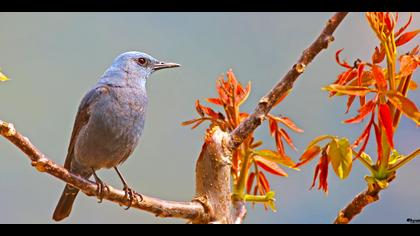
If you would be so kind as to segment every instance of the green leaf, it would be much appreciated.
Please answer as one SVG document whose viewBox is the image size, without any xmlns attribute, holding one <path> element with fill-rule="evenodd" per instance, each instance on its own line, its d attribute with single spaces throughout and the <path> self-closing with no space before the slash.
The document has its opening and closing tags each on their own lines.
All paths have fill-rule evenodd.
<svg viewBox="0 0 420 236">
<path fill-rule="evenodd" d="M 373 162 L 370 156 L 364 152 L 363 151 L 359 157 L 360 158 L 364 159 L 368 164 L 373 165 Z"/>
<path fill-rule="evenodd" d="M 319 136 L 312 140 L 307 147 L 306 150 L 310 149 L 311 147 L 322 141 L 326 139 L 335 139 L 335 137 L 330 135 L 321 135 L 323 136 Z"/>
<path fill-rule="evenodd" d="M 398 153 L 398 151 L 394 149 L 393 151 L 392 149 L 392 152 L 390 156 L 388 164 L 389 163 L 391 165 L 396 163 L 399 160 L 403 158 L 403 156 L 402 155 Z"/>
<path fill-rule="evenodd" d="M 256 155 L 261 157 L 267 160 L 280 164 L 293 169 L 298 169 L 293 167 L 296 165 L 291 158 L 285 155 L 281 155 L 280 153 L 272 151 L 273 150 L 252 150 L 252 152 Z"/>
<path fill-rule="evenodd" d="M 344 138 L 338 139 L 340 140 L 335 139 L 330 142 L 329 145 L 327 152 L 334 170 L 338 177 L 342 179 L 345 179 L 349 174 L 351 170 L 352 166 L 352 150 L 349 143 L 348 139 Z"/>
<path fill-rule="evenodd" d="M 5 76 L 1 71 L 0 74 L 0 81 L 5 81 L 9 80 L 9 78 Z"/>
</svg>

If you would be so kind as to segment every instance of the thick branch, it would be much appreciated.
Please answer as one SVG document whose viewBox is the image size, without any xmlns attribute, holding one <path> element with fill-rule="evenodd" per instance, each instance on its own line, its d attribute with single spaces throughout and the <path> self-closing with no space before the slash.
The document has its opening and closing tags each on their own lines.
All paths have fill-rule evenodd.
<svg viewBox="0 0 420 236">
<path fill-rule="evenodd" d="M 28 138 L 25 137 L 15 130 L 12 124 L 4 122 L 0 120 L 0 134 L 10 141 L 25 153 L 32 162 L 32 164 L 38 171 L 47 173 L 60 179 L 67 183 L 72 185 L 80 190 L 89 196 L 97 196 L 97 184 L 71 173 L 63 167 L 50 160 L 30 142 Z M 188 202 L 178 202 L 161 200 L 156 198 L 136 194 L 131 207 L 149 212 L 159 217 L 171 217 L 182 218 L 190 220 L 195 220 L 205 217 L 206 213 L 202 204 L 196 201 Z M 109 186 L 109 191 L 105 190 L 103 197 L 104 199 L 123 205 L 127 206 L 130 204 L 126 200 L 124 191 Z M 141 197 L 144 199 L 141 201 Z"/>
<path fill-rule="evenodd" d="M 252 114 L 239 125 L 236 129 L 231 132 L 230 137 L 229 147 L 232 151 L 237 148 L 263 121 L 266 117 L 266 116 L 280 98 L 292 88 L 293 84 L 304 71 L 307 66 L 322 49 L 326 49 L 328 46 L 334 39 L 332 35 L 338 26 L 347 14 L 347 12 L 338 12 L 328 20 L 327 24 L 319 36 L 303 53 L 296 64 L 289 70 L 282 80 L 277 83 L 265 96 L 261 98 L 257 106 Z"/>
<path fill-rule="evenodd" d="M 367 189 L 359 194 L 343 209 L 339 213 L 337 217 L 334 222 L 334 224 L 347 224 L 356 216 L 361 213 L 366 206 L 379 200 L 379 193 L 385 189 L 376 184 L 369 184 Z M 387 179 L 387 183 L 389 183 L 395 179 L 395 173 Z"/>
</svg>

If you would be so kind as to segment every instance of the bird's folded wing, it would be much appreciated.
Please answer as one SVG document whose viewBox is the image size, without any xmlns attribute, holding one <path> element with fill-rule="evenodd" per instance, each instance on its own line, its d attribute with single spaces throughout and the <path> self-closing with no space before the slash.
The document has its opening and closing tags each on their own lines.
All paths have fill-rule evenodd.
<svg viewBox="0 0 420 236">
<path fill-rule="evenodd" d="M 77 113 L 72 133 L 69 146 L 67 155 L 64 166 L 66 169 L 70 170 L 71 162 L 73 158 L 74 152 L 74 147 L 79 133 L 82 127 L 88 123 L 90 116 L 90 108 L 92 104 L 96 102 L 99 97 L 109 93 L 109 86 L 101 84 L 95 87 L 88 92 L 82 100 Z"/>
</svg>

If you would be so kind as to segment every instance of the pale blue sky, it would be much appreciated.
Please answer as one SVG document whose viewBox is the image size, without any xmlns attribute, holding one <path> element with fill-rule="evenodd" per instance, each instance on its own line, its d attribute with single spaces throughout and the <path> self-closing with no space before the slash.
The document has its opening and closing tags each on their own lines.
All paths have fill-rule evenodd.
<svg viewBox="0 0 420 236">
<path fill-rule="evenodd" d="M 252 93 L 242 109 L 250 112 L 260 97 L 264 95 L 293 64 L 304 49 L 313 41 L 332 13 L 0 13 L 0 67 L 13 80 L 0 84 L 0 119 L 13 122 L 17 128 L 54 161 L 63 164 L 77 107 L 84 93 L 91 87 L 119 53 L 130 50 L 144 51 L 159 59 L 181 63 L 184 67 L 155 73 L 148 83 L 149 105 L 145 130 L 137 150 L 121 168 L 129 182 L 138 192 L 171 200 L 190 200 L 194 194 L 194 167 L 202 142 L 205 126 L 192 131 L 179 123 L 195 116 L 194 100 L 215 96 L 215 79 L 231 67 L 242 84 L 252 80 Z M 340 122 L 356 112 L 344 116 L 345 100 L 341 98 L 330 99 L 320 88 L 334 80 L 341 69 L 334 61 L 335 51 L 344 47 L 343 58 L 353 61 L 358 57 L 368 60 L 376 43 L 374 35 L 370 30 L 362 13 L 351 13 L 335 33 L 336 39 L 329 49 L 320 54 L 296 83 L 293 92 L 274 112 L 289 116 L 306 132 L 292 135 L 299 150 L 295 152 L 288 150 L 293 159 L 297 159 L 311 139 L 322 134 L 346 136 L 353 140 L 359 135 L 364 124 L 344 125 Z M 348 179 L 342 181 L 330 172 L 329 180 L 330 192 L 328 196 L 319 191 L 308 191 L 316 161 L 298 171 L 287 170 L 289 178 L 269 177 L 272 187 L 277 193 L 277 213 L 266 211 L 260 206 L 249 210 L 246 223 L 331 223 L 339 210 L 366 187 L 363 178 L 368 172 L 357 162 L 354 168 Z M 36 172 L 22 153 L 4 139 L 0 139 L 0 223 L 52 223 L 51 216 L 64 185 L 53 177 Z M 420 218 L 419 160 L 415 160 L 398 172 L 397 178 L 388 190 L 384 191 L 379 202 L 368 207 L 354 222 L 359 223 L 405 223 L 406 218 Z M 182 220 L 158 219 L 151 214 L 134 210 L 125 211 L 117 205 L 107 202 L 98 205 L 95 199 L 81 195 L 77 199 L 70 218 L 64 223 L 182 223 Z M 411 120 L 403 118 L 395 139 L 397 149 L 405 155 L 420 146 L 420 131 Z M 275 147 L 265 125 L 256 131 L 257 137 L 263 139 L 267 148 Z M 104 170 L 98 173 L 110 184 L 121 186 L 114 171 Z M 416 13 L 411 29 L 420 28 L 420 14 Z M 418 90 L 409 95 L 419 105 L 420 95 Z M 376 147 L 370 146 L 367 151 L 374 153 Z M 419 42 L 417 37 L 411 45 Z"/>
</svg>

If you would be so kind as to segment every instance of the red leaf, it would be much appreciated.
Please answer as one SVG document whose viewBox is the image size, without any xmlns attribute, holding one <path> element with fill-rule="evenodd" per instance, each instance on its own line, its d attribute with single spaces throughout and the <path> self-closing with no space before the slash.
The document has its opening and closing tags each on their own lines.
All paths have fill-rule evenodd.
<svg viewBox="0 0 420 236">
<path fill-rule="evenodd" d="M 270 190 L 270 186 L 268 181 L 264 173 L 263 172 L 259 172 L 259 180 L 261 184 L 265 191 L 265 192 L 269 192 Z"/>
<path fill-rule="evenodd" d="M 381 133 L 379 127 L 374 123 L 373 122 L 375 134 L 377 145 L 378 160 L 379 164 L 382 160 L 382 150 L 383 150 L 382 146 L 381 137 Z"/>
<path fill-rule="evenodd" d="M 349 69 L 352 68 L 348 63 L 344 61 L 342 62 L 340 62 L 339 55 L 344 49 L 343 47 L 342 49 L 341 49 L 336 52 L 336 62 L 340 65 L 344 67 Z"/>
<path fill-rule="evenodd" d="M 364 142 L 357 155 L 354 159 L 358 158 L 364 151 L 366 148 L 370 137 L 370 133 L 373 122 L 374 124 L 374 119 L 375 113 L 373 112 L 370 120 L 368 124 L 365 128 L 363 132 L 357 140 L 353 143 L 353 147 L 357 147 L 362 140 L 364 140 Z"/>
<path fill-rule="evenodd" d="M 243 103 L 248 97 L 250 93 L 251 89 L 251 84 L 249 81 L 245 89 L 242 89 L 242 87 L 240 83 L 238 85 L 237 89 L 237 93 L 236 97 L 237 101 L 236 101 L 239 105 Z"/>
<path fill-rule="evenodd" d="M 395 43 L 397 47 L 402 45 L 408 42 L 416 36 L 420 31 L 420 28 L 419 30 L 411 31 L 412 32 L 407 32 L 401 35 L 395 42 Z"/>
<path fill-rule="evenodd" d="M 312 189 L 315 185 L 316 180 L 318 177 L 319 174 L 319 185 L 318 189 L 323 189 L 323 191 L 327 193 L 328 191 L 328 184 L 327 180 L 328 174 L 328 156 L 322 156 L 319 161 L 319 162 L 316 167 L 312 185 L 310 189 Z"/>
<path fill-rule="evenodd" d="M 372 100 L 370 101 L 360 108 L 359 113 L 357 116 L 344 121 L 344 123 L 357 123 L 361 121 L 371 112 L 372 112 L 375 107 L 376 103 L 374 100 Z"/>
<path fill-rule="evenodd" d="M 283 117 L 285 116 L 279 117 L 270 115 L 273 119 L 284 124 L 285 125 L 289 128 L 296 132 L 305 132 L 302 129 L 298 128 L 294 122 L 290 119 L 287 117 Z"/>
<path fill-rule="evenodd" d="M 282 170 L 275 162 L 269 161 L 263 158 L 258 156 L 254 156 L 254 159 L 258 166 L 259 166 L 268 172 L 275 175 L 283 176 L 287 176 L 287 173 Z"/>
<path fill-rule="evenodd" d="M 410 14 L 410 17 L 406 24 L 398 30 L 394 37 L 398 37 L 403 31 L 406 31 L 404 30 L 408 27 L 412 20 L 412 14 Z"/>
<path fill-rule="evenodd" d="M 380 116 L 379 117 L 382 125 L 386 132 L 386 135 L 388 142 L 392 148 L 394 148 L 393 137 L 393 123 L 391 115 L 391 112 L 388 105 L 386 104 L 380 104 L 379 107 L 379 112 Z"/>
<path fill-rule="evenodd" d="M 356 96 L 352 95 L 351 94 L 348 98 L 346 106 L 346 110 L 345 113 L 346 115 L 349 111 L 354 101 Z"/>
<path fill-rule="evenodd" d="M 247 183 L 246 185 L 246 189 L 247 193 L 250 193 L 253 183 L 255 175 L 255 173 L 253 172 L 251 172 L 248 177 Z"/>
<path fill-rule="evenodd" d="M 303 165 L 314 159 L 321 151 L 321 147 L 314 145 L 303 153 L 299 160 L 301 161 L 295 165 L 294 168 L 298 168 L 298 167 Z"/>
<path fill-rule="evenodd" d="M 269 126 L 270 134 L 273 136 L 278 129 L 278 125 L 275 119 L 271 118 L 271 116 L 268 116 Z"/>
<path fill-rule="evenodd" d="M 385 50 L 381 47 L 380 49 L 377 47 L 375 47 L 375 51 L 373 55 L 372 56 L 372 61 L 374 64 L 381 63 L 384 59 L 386 54 Z"/>
<path fill-rule="evenodd" d="M 204 111 L 203 113 L 202 107 L 198 99 L 197 98 L 195 105 L 197 113 L 201 116 L 204 116 Z"/>
<path fill-rule="evenodd" d="M 296 150 L 298 149 L 294 146 L 293 141 L 284 129 L 280 129 L 277 131 L 279 131 L 281 135 L 286 141 L 292 149 Z"/>
<path fill-rule="evenodd" d="M 387 83 L 385 79 L 385 77 L 382 70 L 379 66 L 373 65 L 372 66 L 372 70 L 374 78 L 379 89 L 379 90 L 383 91 L 387 89 Z"/>
<path fill-rule="evenodd" d="M 286 156 L 285 153 L 285 152 L 282 140 L 281 139 L 281 133 L 276 130 L 275 135 L 275 140 L 277 149 L 280 155 Z"/>
<path fill-rule="evenodd" d="M 223 105 L 222 100 L 219 98 L 207 98 L 207 100 L 206 98 L 207 102 L 212 103 L 216 105 L 224 106 Z"/>
<path fill-rule="evenodd" d="M 393 30 L 394 23 L 390 16 L 389 12 L 387 12 L 385 16 L 385 19 L 384 20 L 387 27 L 390 32 Z"/>
<path fill-rule="evenodd" d="M 357 74 L 358 80 L 358 86 L 362 86 L 362 76 L 365 65 L 362 63 L 361 62 L 358 66 L 358 70 Z"/>
</svg>

